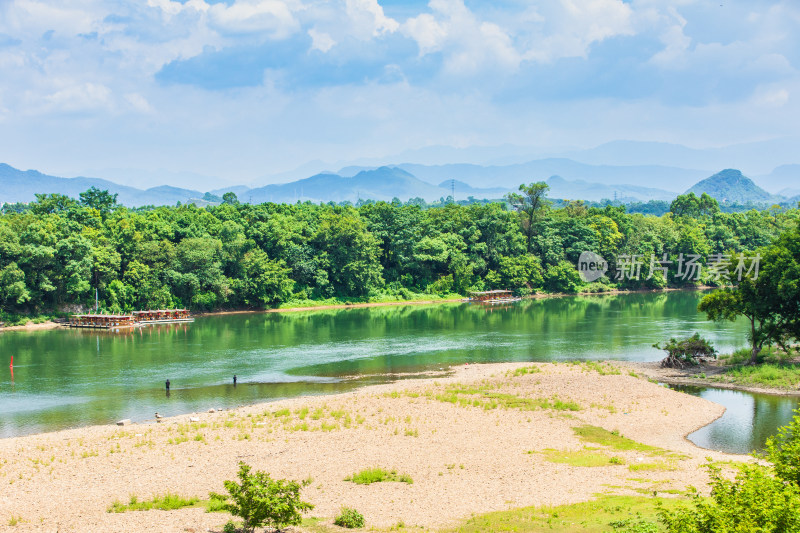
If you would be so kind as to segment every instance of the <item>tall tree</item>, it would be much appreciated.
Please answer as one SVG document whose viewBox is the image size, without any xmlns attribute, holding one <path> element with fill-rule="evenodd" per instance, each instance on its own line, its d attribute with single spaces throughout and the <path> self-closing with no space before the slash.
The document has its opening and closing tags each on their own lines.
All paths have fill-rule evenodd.
<svg viewBox="0 0 800 533">
<path fill-rule="evenodd" d="M 741 281 L 735 269 L 739 266 L 736 260 L 730 264 L 729 275 L 736 285 L 720 289 L 704 297 L 697 308 L 712 320 L 734 320 L 742 315 L 750 322 L 749 340 L 751 345 L 751 356 L 749 364 L 755 364 L 763 346 L 775 343 L 786 349 L 789 342 L 800 338 L 800 229 L 784 234 L 774 245 L 758 250 L 761 256 L 758 277 L 743 275 Z"/>
<path fill-rule="evenodd" d="M 526 237 L 528 254 L 532 252 L 532 247 L 534 232 L 534 226 L 541 213 L 548 207 L 550 203 L 546 198 L 546 194 L 550 187 L 544 182 L 536 182 L 529 185 L 520 184 L 519 191 L 523 194 L 517 193 L 507 193 L 506 198 L 511 205 L 520 215 L 520 223 Z"/>
</svg>

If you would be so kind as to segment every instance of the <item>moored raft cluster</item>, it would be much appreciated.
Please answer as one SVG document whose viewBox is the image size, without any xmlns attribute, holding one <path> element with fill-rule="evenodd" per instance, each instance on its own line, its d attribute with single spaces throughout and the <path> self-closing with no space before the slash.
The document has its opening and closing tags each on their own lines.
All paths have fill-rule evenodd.
<svg viewBox="0 0 800 533">
<path fill-rule="evenodd" d="M 136 327 L 149 324 L 188 322 L 194 322 L 187 309 L 169 309 L 167 310 L 157 310 L 135 311 L 131 314 L 121 315 L 94 314 L 72 315 L 69 319 L 68 326 L 78 328 L 93 328 L 108 329 Z"/>
</svg>

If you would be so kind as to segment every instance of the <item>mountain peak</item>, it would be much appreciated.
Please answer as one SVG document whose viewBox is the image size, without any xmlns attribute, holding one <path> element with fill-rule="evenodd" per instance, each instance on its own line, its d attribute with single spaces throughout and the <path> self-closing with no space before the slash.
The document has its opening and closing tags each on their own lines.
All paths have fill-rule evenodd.
<svg viewBox="0 0 800 533">
<path fill-rule="evenodd" d="M 745 176 L 737 169 L 725 169 L 699 182 L 685 193 L 693 193 L 699 196 L 706 193 L 719 201 L 737 203 L 765 203 L 772 200 L 772 196 L 766 191 L 758 186 L 749 178 Z"/>
</svg>

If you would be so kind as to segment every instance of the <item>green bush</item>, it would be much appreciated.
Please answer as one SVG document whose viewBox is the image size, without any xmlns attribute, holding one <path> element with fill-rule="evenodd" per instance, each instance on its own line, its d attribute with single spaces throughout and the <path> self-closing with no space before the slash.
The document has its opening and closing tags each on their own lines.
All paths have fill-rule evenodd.
<svg viewBox="0 0 800 533">
<path fill-rule="evenodd" d="M 790 424 L 779 429 L 777 434 L 767 439 L 766 444 L 766 458 L 773 463 L 776 476 L 782 480 L 800 487 L 800 408 L 795 411 L 796 414 Z"/>
<path fill-rule="evenodd" d="M 300 500 L 300 489 L 308 484 L 285 480 L 273 480 L 268 473 L 258 471 L 251 473 L 251 467 L 244 462 L 240 462 L 238 476 L 241 483 L 225 480 L 224 485 L 229 494 L 228 496 L 212 493 L 210 499 L 222 499 L 226 501 L 224 509 L 244 520 L 243 527 L 245 531 L 254 531 L 256 527 L 270 526 L 279 530 L 285 526 L 299 524 L 302 518 L 301 513 L 314 509 L 312 504 Z"/>
<path fill-rule="evenodd" d="M 663 347 L 659 344 L 652 345 L 667 352 L 667 356 L 661 362 L 661 367 L 676 368 L 682 368 L 688 365 L 694 365 L 698 364 L 698 358 L 703 358 L 707 357 L 716 358 L 716 351 L 708 340 L 700 337 L 699 332 L 685 339 L 679 340 L 672 338 Z"/>
<path fill-rule="evenodd" d="M 363 528 L 365 523 L 363 515 L 359 513 L 356 509 L 347 507 L 342 507 L 340 515 L 334 520 L 334 524 L 341 527 L 350 528 Z"/>
</svg>

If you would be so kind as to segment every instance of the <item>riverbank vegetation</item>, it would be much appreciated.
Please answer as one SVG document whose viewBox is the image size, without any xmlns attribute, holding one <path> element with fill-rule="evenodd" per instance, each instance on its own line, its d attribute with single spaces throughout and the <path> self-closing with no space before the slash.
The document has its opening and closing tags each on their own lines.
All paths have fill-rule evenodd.
<svg viewBox="0 0 800 533">
<path fill-rule="evenodd" d="M 231 193 L 222 205 L 200 208 L 190 205 L 130 209 L 117 204 L 115 196 L 92 188 L 75 199 L 55 194 L 40 194 L 35 202 L 0 215 L 0 321 L 20 320 L 22 316 L 84 310 L 94 306 L 96 294 L 101 308 L 110 312 L 147 308 L 186 307 L 195 310 L 306 306 L 313 302 L 398 301 L 466 294 L 469 290 L 512 289 L 519 295 L 543 292 L 573 293 L 581 290 L 645 289 L 718 283 L 704 268 L 697 277 L 675 275 L 679 256 L 693 254 L 706 261 L 712 254 L 750 252 L 769 244 L 798 224 L 800 210 L 787 208 L 724 214 L 712 199 L 705 199 L 702 209 L 685 209 L 692 199 L 676 202 L 674 211 L 660 216 L 626 213 L 624 207 L 590 207 L 579 201 L 563 203 L 556 209 L 543 198 L 547 186 L 532 183 L 504 202 L 424 208 L 417 203 L 359 201 L 358 206 L 310 203 L 243 205 Z M 608 260 L 608 273 L 593 284 L 584 283 L 576 268 L 581 252 L 591 251 Z M 642 264 L 635 276 L 617 264 L 617 257 L 638 256 Z M 651 257 L 666 260 L 673 264 L 671 272 L 657 269 L 667 263 L 651 263 Z"/>
</svg>

